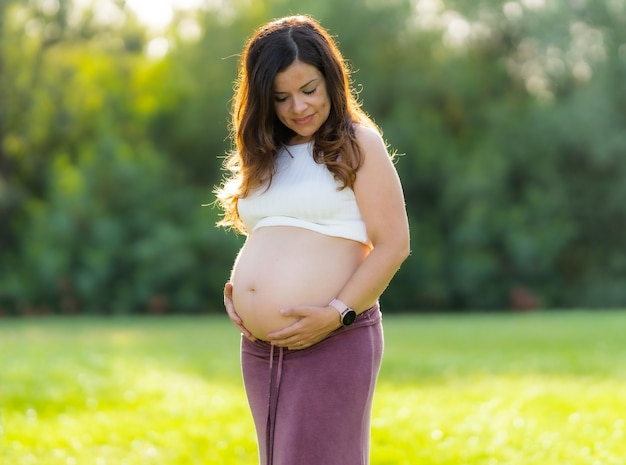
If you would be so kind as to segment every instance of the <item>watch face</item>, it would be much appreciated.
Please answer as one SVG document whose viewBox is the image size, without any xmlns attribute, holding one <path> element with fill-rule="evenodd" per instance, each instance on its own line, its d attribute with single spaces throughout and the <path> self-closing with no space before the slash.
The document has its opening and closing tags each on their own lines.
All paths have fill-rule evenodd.
<svg viewBox="0 0 626 465">
<path fill-rule="evenodd" d="M 344 326 L 347 326 L 353 323 L 356 319 L 357 315 L 355 311 L 350 309 L 345 313 L 343 317 L 342 322 Z"/>
</svg>

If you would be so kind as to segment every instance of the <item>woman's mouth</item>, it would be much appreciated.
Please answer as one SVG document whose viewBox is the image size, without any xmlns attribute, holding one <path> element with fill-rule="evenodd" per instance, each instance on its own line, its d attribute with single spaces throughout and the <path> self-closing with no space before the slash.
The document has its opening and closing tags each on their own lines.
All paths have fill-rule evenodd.
<svg viewBox="0 0 626 465">
<path fill-rule="evenodd" d="M 313 120 L 314 116 L 315 115 L 310 115 L 308 116 L 303 118 L 293 119 L 294 123 L 298 125 L 304 125 L 309 123 Z"/>
</svg>

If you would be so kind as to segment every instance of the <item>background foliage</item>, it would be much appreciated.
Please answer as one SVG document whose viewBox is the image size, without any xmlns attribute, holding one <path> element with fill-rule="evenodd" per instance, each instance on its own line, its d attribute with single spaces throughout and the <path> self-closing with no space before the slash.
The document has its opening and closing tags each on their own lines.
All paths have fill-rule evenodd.
<svg viewBox="0 0 626 465">
<path fill-rule="evenodd" d="M 238 54 L 252 30 L 268 19 L 297 12 L 312 14 L 335 35 L 355 71 L 354 80 L 366 109 L 383 129 L 388 142 L 400 155 L 397 164 L 404 186 L 412 230 L 412 254 L 382 299 L 387 310 L 452 310 L 548 307 L 616 307 L 626 305 L 626 208 L 626 85 L 626 0 L 595 2 L 583 0 L 402 0 L 320 1 L 305 7 L 293 0 L 234 0 L 208 3 L 196 11 L 177 11 L 171 24 L 162 32 L 147 28 L 122 1 L 97 1 L 81 9 L 67 0 L 0 0 L 0 313 L 93 312 L 100 313 L 221 311 L 221 291 L 242 238 L 213 228 L 218 213 L 207 205 L 221 176 L 221 157 L 228 149 L 228 112 Z"/>
</svg>

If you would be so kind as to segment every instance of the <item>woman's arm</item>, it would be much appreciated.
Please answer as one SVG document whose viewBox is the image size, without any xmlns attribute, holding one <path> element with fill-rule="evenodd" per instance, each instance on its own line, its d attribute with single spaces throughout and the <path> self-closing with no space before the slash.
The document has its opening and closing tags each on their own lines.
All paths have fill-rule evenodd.
<svg viewBox="0 0 626 465">
<path fill-rule="evenodd" d="M 363 163 L 357 174 L 354 191 L 373 249 L 353 274 L 336 297 L 359 313 L 365 311 L 374 304 L 386 288 L 404 260 L 408 257 L 410 250 L 409 230 L 403 193 L 399 177 L 380 134 L 373 129 L 362 127 L 358 129 L 357 136 L 363 156 Z M 293 325 L 269 335 L 275 345 L 296 348 L 307 347 L 321 340 L 340 326 L 338 311 L 329 306 L 322 309 L 309 306 L 285 309 L 283 314 L 301 318 Z"/>
<path fill-rule="evenodd" d="M 373 249 L 336 297 L 359 313 L 371 307 L 381 295 L 410 252 L 410 242 L 409 229 L 403 193 L 399 177 L 382 138 L 374 129 L 362 127 L 356 132 L 363 155 L 363 164 L 358 172 L 354 187 L 356 198 L 367 229 L 368 236 L 373 244 Z"/>
</svg>

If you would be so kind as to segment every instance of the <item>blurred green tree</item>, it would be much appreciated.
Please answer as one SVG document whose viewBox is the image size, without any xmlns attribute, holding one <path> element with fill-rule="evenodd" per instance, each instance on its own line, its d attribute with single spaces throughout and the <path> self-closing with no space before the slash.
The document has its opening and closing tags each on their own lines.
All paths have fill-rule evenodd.
<svg viewBox="0 0 626 465">
<path fill-rule="evenodd" d="M 220 308 L 222 287 L 241 239 L 212 228 L 218 211 L 200 205 L 212 202 L 212 188 L 221 180 L 221 157 L 229 148 L 229 107 L 238 59 L 244 40 L 264 21 L 288 14 L 308 12 L 335 34 L 354 71 L 354 84 L 365 107 L 382 128 L 391 148 L 398 152 L 397 168 L 403 181 L 413 234 L 413 256 L 406 262 L 382 299 L 389 310 L 450 310 L 549 307 L 617 307 L 626 305 L 626 249 L 624 195 L 626 176 L 626 0 L 605 2 L 424 0 L 332 0 L 303 5 L 295 0 L 237 0 L 207 5 L 196 11 L 177 11 L 166 31 L 149 31 L 123 2 L 107 2 L 106 16 L 95 6 L 78 10 L 69 0 L 1 1 L 0 10 L 0 305 L 17 312 L 48 311 L 128 312 L 135 311 L 205 311 Z"/>
</svg>

